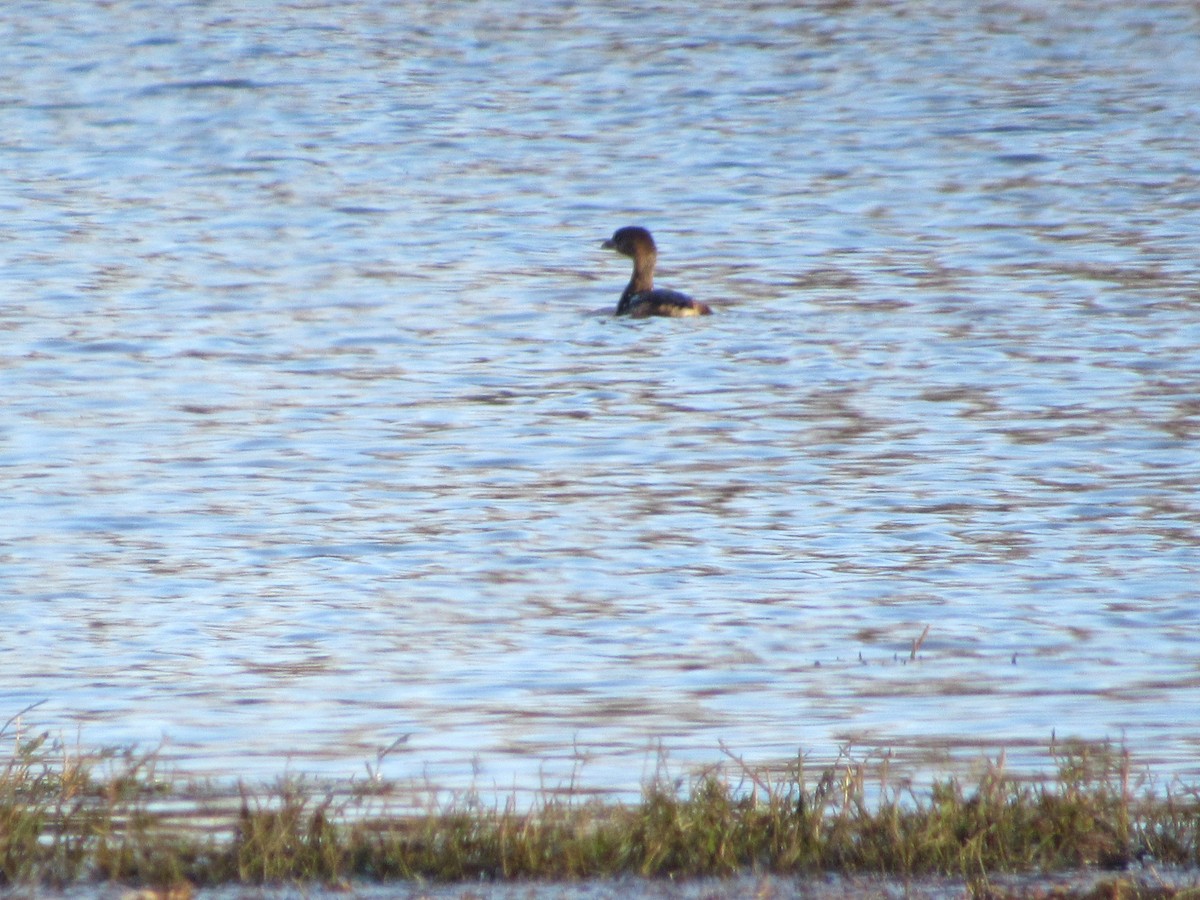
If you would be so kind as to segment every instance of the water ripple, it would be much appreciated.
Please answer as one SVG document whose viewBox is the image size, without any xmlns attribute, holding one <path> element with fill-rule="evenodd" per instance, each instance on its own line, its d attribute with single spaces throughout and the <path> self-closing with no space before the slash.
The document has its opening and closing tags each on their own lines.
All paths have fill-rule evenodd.
<svg viewBox="0 0 1200 900">
<path fill-rule="evenodd" d="M 841 742 L 961 755 L 1006 745 L 1018 767 L 1054 734 L 1121 739 L 1163 771 L 1195 775 L 1195 665 L 1200 309 L 1193 236 L 1200 230 L 1200 173 L 1187 135 L 1197 131 L 1195 10 L 1186 3 L 1065 5 L 709 6 L 394 7 L 362 1 L 337 14 L 283 4 L 163 5 L 153 20 L 107 8 L 67 18 L 22 3 L 5 9 L 4 241 L 0 442 L 6 516 L 0 528 L 2 716 L 42 699 L 38 725 L 80 732 L 88 743 L 161 741 L 191 769 L 270 776 L 286 768 L 357 774 L 400 734 L 413 735 L 385 772 L 449 785 L 535 783 L 574 776 L 620 790 L 636 785 L 659 746 L 683 761 L 710 761 L 721 740 L 753 760 L 835 752 Z M 701 322 L 614 320 L 609 315 L 628 269 L 596 247 L 619 224 L 649 224 L 660 241 L 660 279 L 711 301 L 719 313 Z"/>
</svg>

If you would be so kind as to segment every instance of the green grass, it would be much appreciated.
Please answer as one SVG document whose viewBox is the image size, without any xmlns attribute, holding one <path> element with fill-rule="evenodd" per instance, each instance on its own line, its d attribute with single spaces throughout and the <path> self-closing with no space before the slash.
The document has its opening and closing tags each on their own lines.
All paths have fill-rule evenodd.
<svg viewBox="0 0 1200 900">
<path fill-rule="evenodd" d="M 412 879 L 444 882 L 511 879 L 566 880 L 628 876 L 659 878 L 725 877 L 748 873 L 876 875 L 903 879 L 938 876 L 961 878 L 983 895 L 998 874 L 1120 868 L 1142 857 L 1191 868 L 1200 863 L 1200 790 L 1178 783 L 1163 791 L 1132 777 L 1129 755 L 1108 745 L 1069 743 L 1051 747 L 1056 773 L 1042 781 L 1008 776 L 1000 757 L 969 783 L 949 776 L 917 789 L 892 776 L 887 768 L 843 758 L 822 770 L 808 773 L 801 758 L 779 770 L 756 770 L 728 753 L 723 765 L 681 780 L 658 776 L 634 803 L 616 803 L 581 794 L 547 792 L 528 804 L 483 805 L 476 799 L 434 803 L 421 811 L 389 812 L 391 789 L 385 781 L 334 785 L 289 778 L 269 787 L 222 790 L 161 776 L 155 755 L 128 751 L 79 754 L 44 736 L 14 743 L 8 763 L 0 764 L 0 885 L 53 884 L 95 880 L 162 886 Z M 1117 879 L 1102 896 L 1151 896 Z"/>
</svg>

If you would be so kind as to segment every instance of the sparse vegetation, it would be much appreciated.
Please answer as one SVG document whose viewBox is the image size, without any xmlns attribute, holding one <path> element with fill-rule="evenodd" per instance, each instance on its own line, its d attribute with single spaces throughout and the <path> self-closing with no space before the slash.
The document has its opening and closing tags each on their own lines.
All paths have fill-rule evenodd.
<svg viewBox="0 0 1200 900">
<path fill-rule="evenodd" d="M 987 882 L 1001 873 L 1048 872 L 1088 868 L 1117 869 L 1142 858 L 1193 868 L 1200 862 L 1200 789 L 1179 784 L 1162 791 L 1132 776 L 1129 755 L 1108 745 L 1073 743 L 1051 747 L 1058 773 L 1047 780 L 1019 779 L 1005 773 L 1002 756 L 969 784 L 950 777 L 919 789 L 847 757 L 810 776 L 801 759 L 778 771 L 755 770 L 727 752 L 725 764 L 681 781 L 659 777 L 634 804 L 606 802 L 590 796 L 549 794 L 527 806 L 512 801 L 490 808 L 473 799 L 429 805 L 424 811 L 389 812 L 393 789 L 385 782 L 333 785 L 289 779 L 270 787 L 221 790 L 160 776 L 154 755 L 125 751 L 78 755 L 45 735 L 24 741 L 7 736 L 12 756 L 0 768 L 0 885 L 112 880 L 154 886 L 297 882 L 337 884 L 352 880 L 586 879 L 627 875 L 680 878 L 758 873 L 811 874 L 834 872 L 907 878 L 938 875 L 962 878 L 979 892 L 1000 896 Z M 1147 896 L 1116 877 L 1107 896 Z"/>
</svg>

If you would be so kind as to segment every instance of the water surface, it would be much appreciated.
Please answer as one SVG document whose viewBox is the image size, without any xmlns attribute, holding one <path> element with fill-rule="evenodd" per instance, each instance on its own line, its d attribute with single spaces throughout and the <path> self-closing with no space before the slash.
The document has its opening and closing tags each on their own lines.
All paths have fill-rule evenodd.
<svg viewBox="0 0 1200 900">
<path fill-rule="evenodd" d="M 412 777 L 451 787 L 557 784 L 571 777 L 618 792 L 636 787 L 662 751 L 681 763 L 713 762 L 722 743 L 752 761 L 835 756 L 842 745 L 968 759 L 1005 747 L 1015 765 L 1035 760 L 1054 735 L 1119 740 L 1158 772 L 1196 776 L 1199 734 L 1200 418 L 1200 162 L 1200 17 L 1192 3 L 886 3 L 657 5 L 383 4 L 361 0 L 330 9 L 289 3 L 8 4 L 0 14 L 1 206 L 0 411 L 0 719 L 45 700 L 11 729 L 51 729 L 90 744 L 158 744 L 190 771 L 270 778 L 283 771 Z M 717 307 L 706 320 L 624 321 L 609 316 L 629 270 L 598 246 L 615 227 L 637 222 L 658 236 L 661 280 Z"/>
</svg>

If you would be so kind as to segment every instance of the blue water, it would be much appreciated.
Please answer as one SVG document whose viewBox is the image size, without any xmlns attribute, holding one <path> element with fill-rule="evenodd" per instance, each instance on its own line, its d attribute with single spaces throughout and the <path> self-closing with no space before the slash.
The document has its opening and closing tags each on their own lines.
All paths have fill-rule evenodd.
<svg viewBox="0 0 1200 900">
<path fill-rule="evenodd" d="M 283 771 L 412 778 L 447 788 L 583 783 L 620 792 L 637 786 L 663 752 L 682 765 L 718 760 L 723 745 L 754 762 L 890 748 L 909 766 L 1006 750 L 1013 765 L 1035 765 L 1054 735 L 1124 741 L 1141 763 L 1167 775 L 1200 773 L 1200 441 L 1200 102 L 1200 16 L 1193 3 L 765 4 L 390 4 L 359 1 L 322 9 L 287 3 L 5 4 L 0 67 L 0 386 L 0 721 L 36 703 L 4 736 L 48 730 L 84 744 L 158 746 L 186 771 L 269 778 Z M 616 226 L 646 224 L 660 243 L 659 282 L 712 303 L 718 314 L 698 321 L 611 318 L 629 263 L 598 248 Z"/>
</svg>

